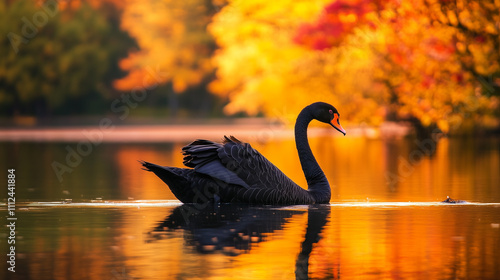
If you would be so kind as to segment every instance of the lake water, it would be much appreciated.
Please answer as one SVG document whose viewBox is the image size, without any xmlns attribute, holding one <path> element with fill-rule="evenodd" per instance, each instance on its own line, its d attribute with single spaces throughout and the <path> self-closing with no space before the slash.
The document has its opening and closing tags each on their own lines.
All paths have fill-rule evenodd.
<svg viewBox="0 0 500 280">
<path fill-rule="evenodd" d="M 0 142 L 0 170 L 7 175 L 7 169 L 15 167 L 16 183 L 16 273 L 9 272 L 6 260 L 0 263 L 1 279 L 499 279 L 500 267 L 500 138 L 441 139 L 438 143 L 408 139 L 390 140 L 374 140 L 358 137 L 324 137 L 311 138 L 311 147 L 332 186 L 332 204 L 323 206 L 265 207 L 226 205 L 201 209 L 195 206 L 182 206 L 163 183 L 151 173 L 142 171 L 138 159 L 165 165 L 182 166 L 181 147 L 187 143 L 105 143 L 87 147 L 74 143 L 30 142 Z M 293 140 L 278 139 L 268 142 L 256 142 L 251 144 L 300 185 L 305 184 Z M 8 252 L 8 227 L 2 227 L 0 245 L 0 252 L 4 259 Z M 447 196 L 469 202 L 465 204 L 441 204 Z M 6 199 L 1 208 L 7 225 Z M 82 152 L 75 157 L 71 151 Z"/>
</svg>

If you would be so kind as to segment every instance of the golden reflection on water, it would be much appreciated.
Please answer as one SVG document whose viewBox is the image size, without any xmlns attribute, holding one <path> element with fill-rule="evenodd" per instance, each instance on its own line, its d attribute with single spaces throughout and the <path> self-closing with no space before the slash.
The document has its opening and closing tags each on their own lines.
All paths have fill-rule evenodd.
<svg viewBox="0 0 500 280">
<path fill-rule="evenodd" d="M 245 240 L 252 244 L 247 249 L 236 251 L 227 249 L 242 240 L 227 244 L 219 251 L 205 245 L 205 254 L 198 251 L 196 245 L 200 238 L 200 228 L 209 238 L 209 242 L 221 242 L 210 237 L 230 222 L 227 218 L 228 212 L 220 212 L 219 224 L 203 224 L 204 218 L 187 226 L 170 229 L 162 228 L 158 234 L 152 235 L 153 230 L 175 211 L 175 207 L 103 207 L 95 206 L 25 207 L 20 213 L 19 220 L 24 222 L 17 232 L 21 237 L 17 247 L 19 272 L 12 279 L 269 279 L 295 279 L 301 246 L 308 237 L 314 241 L 307 259 L 307 274 L 312 279 L 493 279 L 500 273 L 500 235 L 498 227 L 500 204 L 456 205 L 436 204 L 424 206 L 404 206 L 376 204 L 372 206 L 343 206 L 339 204 L 316 210 L 305 207 L 278 209 L 252 207 L 245 209 L 233 225 L 235 229 L 249 235 Z M 249 217 L 257 215 L 268 217 L 284 214 L 272 221 L 252 222 Z M 318 234 L 313 234 L 315 223 L 320 223 Z M 319 221 L 311 218 L 314 213 L 320 214 Z M 245 216 L 245 210 L 250 211 L 250 216 Z"/>
<path fill-rule="evenodd" d="M 247 233 L 241 237 L 251 243 L 250 248 L 237 250 L 228 246 L 210 253 L 199 251 L 196 246 L 196 226 L 166 230 L 157 240 L 151 241 L 151 231 L 175 211 L 175 206 L 167 205 L 162 207 L 137 200 L 175 199 L 166 186 L 153 174 L 142 171 L 137 160 L 146 160 L 163 165 L 182 166 L 181 147 L 188 143 L 162 144 L 102 144 L 61 182 L 56 181 L 49 166 L 54 159 L 65 158 L 64 146 L 13 144 L 15 149 L 4 144 L 1 153 L 9 158 L 28 159 L 39 153 L 43 163 L 39 169 L 28 166 L 29 160 L 19 161 L 19 198 L 34 197 L 58 201 L 62 190 L 68 190 L 68 196 L 90 198 L 103 197 L 102 201 L 120 199 L 129 201 L 126 206 L 115 205 L 103 207 L 74 203 L 57 206 L 19 205 L 16 249 L 18 272 L 7 275 L 6 262 L 0 264 L 6 279 L 295 279 L 298 264 L 307 261 L 307 274 L 312 279 L 494 279 L 500 274 L 500 156 L 498 139 L 442 139 L 433 154 L 415 159 L 416 151 L 423 151 L 414 140 L 377 140 L 343 137 L 319 137 L 310 139 L 312 150 L 332 185 L 332 204 L 325 216 L 325 224 L 307 256 L 300 256 L 311 230 L 311 211 L 306 208 L 290 208 L 276 211 L 294 211 L 280 219 L 270 220 L 275 214 L 263 215 L 270 218 L 246 227 Z M 295 181 L 305 187 L 305 183 L 293 140 L 277 140 L 251 144 Z M 480 203 L 460 205 L 438 204 L 447 197 Z M 252 233 L 261 230 L 263 223 L 268 226 L 258 238 L 252 238 Z M 408 201 L 427 202 L 422 204 L 392 204 L 383 202 L 404 202 Z M 0 253 L 7 252 L 6 242 L 0 242 Z M 219 226 L 211 226 L 210 230 L 217 231 Z M 238 225 L 245 225 L 246 217 Z M 198 223 L 198 228 L 207 227 Z"/>
<path fill-rule="evenodd" d="M 357 137 L 318 137 L 310 139 L 311 148 L 332 186 L 332 201 L 443 201 L 447 196 L 463 200 L 483 202 L 500 202 L 500 153 L 497 140 L 456 140 L 442 139 L 437 145 L 423 144 L 415 140 L 374 140 Z M 150 173 L 143 172 L 136 161 L 140 159 L 163 165 L 183 167 L 181 149 L 186 143 L 176 143 L 167 151 L 158 152 L 156 148 L 144 146 L 123 147 L 116 152 L 116 160 L 120 174 L 120 188 L 130 197 L 144 199 L 175 199 L 163 182 Z M 307 188 L 293 139 L 271 141 L 264 143 L 252 143 L 253 147 L 258 150 L 300 186 Z M 429 147 L 436 147 L 432 154 Z"/>
</svg>

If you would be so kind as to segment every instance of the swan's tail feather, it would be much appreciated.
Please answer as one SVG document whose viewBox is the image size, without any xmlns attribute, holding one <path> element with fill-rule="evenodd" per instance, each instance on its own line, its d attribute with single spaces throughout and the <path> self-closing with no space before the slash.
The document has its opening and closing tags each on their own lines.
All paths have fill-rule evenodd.
<svg viewBox="0 0 500 280">
<path fill-rule="evenodd" d="M 154 170 L 156 165 L 142 160 L 138 160 L 139 163 L 144 167 L 141 169 L 149 172 L 155 172 L 152 170 Z"/>
<path fill-rule="evenodd" d="M 154 164 L 149 162 L 143 161 L 138 161 L 143 165 L 143 170 L 152 172 L 159 177 L 162 181 L 168 185 L 170 189 L 177 199 L 184 203 L 191 203 L 195 193 L 193 189 L 193 182 L 189 180 L 191 173 L 194 172 L 192 169 L 188 169 L 171 167 L 166 167 Z"/>
</svg>

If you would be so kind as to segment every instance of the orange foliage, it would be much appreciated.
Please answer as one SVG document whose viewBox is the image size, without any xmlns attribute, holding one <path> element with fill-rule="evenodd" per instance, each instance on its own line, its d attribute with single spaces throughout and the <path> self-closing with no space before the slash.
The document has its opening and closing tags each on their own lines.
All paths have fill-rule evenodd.
<svg viewBox="0 0 500 280">
<path fill-rule="evenodd" d="M 319 100 L 327 101 L 339 107 L 342 116 L 348 116 L 358 121 L 378 123 L 383 119 L 384 110 L 378 110 L 377 100 L 384 97 L 372 95 L 372 90 L 381 86 L 375 83 L 370 69 L 374 68 L 374 54 L 363 48 L 332 48 L 319 51 L 310 48 L 314 43 L 304 45 L 296 43 L 297 33 L 305 22 L 313 22 L 315 18 L 324 17 L 324 7 L 331 1 L 278 1 L 278 2 L 260 1 L 233 1 L 214 17 L 213 23 L 208 27 L 220 47 L 214 59 L 217 68 L 217 79 L 209 86 L 212 91 L 223 96 L 229 97 L 230 103 L 225 109 L 228 114 L 243 111 L 253 115 L 263 111 L 267 116 L 277 116 L 292 121 L 304 106 Z"/>
<path fill-rule="evenodd" d="M 191 86 L 202 84 L 217 69 L 216 78 L 209 86 L 209 90 L 229 100 L 225 110 L 228 115 L 243 111 L 251 115 L 262 114 L 291 121 L 305 105 L 321 99 L 337 106 L 343 118 L 356 123 L 380 124 L 384 119 L 410 120 L 427 127 L 437 127 L 446 132 L 472 128 L 476 124 L 492 127 L 499 127 L 500 85 L 500 1 L 396 0 L 277 0 L 231 1 L 213 16 L 214 12 L 224 4 L 224 0 L 203 1 L 199 0 L 175 1 L 99 0 L 72 0 L 59 2 L 59 8 L 76 10 L 85 2 L 97 9 L 105 9 L 113 6 L 121 12 L 121 27 L 136 39 L 139 49 L 130 52 L 129 56 L 120 62 L 120 67 L 129 73 L 125 77 L 114 82 L 117 90 L 131 90 L 137 87 L 148 88 L 164 83 L 171 83 L 175 92 L 181 93 Z M 214 39 L 220 49 L 215 52 Z"/>
<path fill-rule="evenodd" d="M 210 20 L 208 8 L 204 2 L 195 0 L 187 1 L 143 1 L 131 0 L 124 6 L 121 27 L 137 40 L 140 50 L 130 53 L 129 57 L 123 60 L 120 65 L 122 69 L 130 72 L 127 76 L 115 82 L 115 87 L 120 90 L 128 90 L 138 87 L 147 87 L 156 85 L 160 83 L 172 82 L 174 91 L 181 92 L 190 86 L 199 84 L 206 75 L 213 70 L 210 58 L 212 52 L 211 39 L 205 29 Z M 154 69 L 162 74 L 152 78 L 150 69 Z"/>
<path fill-rule="evenodd" d="M 437 125 L 440 129 L 446 132 L 466 128 L 466 124 L 479 123 L 486 125 L 498 126 L 498 121 L 494 113 L 498 105 L 498 98 L 487 93 L 482 93 L 479 78 L 471 68 L 482 67 L 478 60 L 468 67 L 463 63 L 468 60 L 460 50 L 462 44 L 469 44 L 470 40 L 460 34 L 459 30 L 452 24 L 443 24 L 438 18 L 445 9 L 440 3 L 445 1 L 428 1 L 423 0 L 410 3 L 388 5 L 382 14 L 380 27 L 384 30 L 389 42 L 386 48 L 379 49 L 381 55 L 384 59 L 381 70 L 377 78 L 384 81 L 392 93 L 392 102 L 391 109 L 401 118 L 415 117 L 425 126 Z M 467 6 L 459 13 L 463 16 L 469 13 Z M 498 58 L 487 54 L 494 61 L 491 65 L 498 64 Z"/>
<path fill-rule="evenodd" d="M 355 122 L 380 123 L 387 115 L 399 119 L 415 119 L 425 126 L 437 126 L 444 131 L 464 129 L 464 125 L 478 123 L 488 126 L 498 126 L 498 87 L 494 78 L 500 71 L 498 45 L 499 34 L 498 27 L 500 3 L 424 0 L 402 1 L 366 1 L 362 0 L 298 1 L 281 0 L 272 2 L 266 1 L 232 1 L 216 16 L 209 28 L 220 47 L 214 59 L 217 68 L 217 78 L 210 87 L 213 92 L 229 98 L 230 102 L 226 109 L 227 114 L 243 110 L 252 115 L 262 111 L 269 116 L 286 114 L 292 117 L 307 103 L 319 100 L 329 101 L 337 106 L 342 114 Z M 486 85 L 481 81 L 486 77 L 491 77 Z"/>
</svg>

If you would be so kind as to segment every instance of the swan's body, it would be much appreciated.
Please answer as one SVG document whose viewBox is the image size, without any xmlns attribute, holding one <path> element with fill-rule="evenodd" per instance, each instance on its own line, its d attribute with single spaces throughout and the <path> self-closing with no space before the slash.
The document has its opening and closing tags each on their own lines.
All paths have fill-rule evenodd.
<svg viewBox="0 0 500 280">
<path fill-rule="evenodd" d="M 188 168 L 164 167 L 146 162 L 142 162 L 145 169 L 153 172 L 166 183 L 177 198 L 184 203 L 194 203 L 203 204 L 211 202 L 238 202 L 258 204 L 286 205 L 299 204 L 329 203 L 331 192 L 329 182 L 313 156 L 307 140 L 307 128 L 310 121 L 314 119 L 330 124 L 340 132 L 345 133 L 338 120 L 339 114 L 334 107 L 326 103 L 318 102 L 305 107 L 298 116 L 295 127 L 295 138 L 300 160 L 308 185 L 308 190 L 303 189 L 290 179 L 249 144 L 240 141 L 233 137 L 226 137 L 222 143 L 217 143 L 205 140 L 197 140 L 183 148 L 184 163 Z"/>
</svg>

